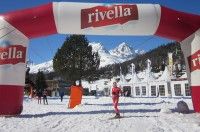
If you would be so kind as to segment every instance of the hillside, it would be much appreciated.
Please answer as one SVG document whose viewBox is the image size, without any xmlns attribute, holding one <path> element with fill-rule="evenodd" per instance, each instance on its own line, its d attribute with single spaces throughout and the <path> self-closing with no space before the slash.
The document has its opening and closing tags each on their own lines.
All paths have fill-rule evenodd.
<svg viewBox="0 0 200 132">
<path fill-rule="evenodd" d="M 154 72 L 158 72 L 162 69 L 162 65 L 167 65 L 168 63 L 168 54 L 169 52 L 173 53 L 173 64 L 178 63 L 182 65 L 185 65 L 183 54 L 181 50 L 180 44 L 176 42 L 172 42 L 158 47 L 147 52 L 143 54 L 138 55 L 134 58 L 130 60 L 126 61 L 122 63 L 109 65 L 100 69 L 98 73 L 100 74 L 100 77 L 105 78 L 111 78 L 112 76 L 116 76 L 120 74 L 120 66 L 122 70 L 122 74 L 126 74 L 130 71 L 130 67 L 131 63 L 134 63 L 136 67 L 136 72 L 144 70 L 146 67 L 146 60 L 149 59 L 151 60 L 152 71 Z"/>
</svg>

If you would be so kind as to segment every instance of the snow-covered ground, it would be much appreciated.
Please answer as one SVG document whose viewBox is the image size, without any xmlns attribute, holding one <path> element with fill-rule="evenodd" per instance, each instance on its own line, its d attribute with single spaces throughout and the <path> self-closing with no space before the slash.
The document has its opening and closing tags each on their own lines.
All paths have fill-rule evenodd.
<svg viewBox="0 0 200 132">
<path fill-rule="evenodd" d="M 193 110 L 191 99 L 186 99 L 178 98 L 180 99 L 170 98 L 138 98 L 120 97 L 120 106 L 121 114 L 125 118 L 109 120 L 109 118 L 114 116 L 112 104 L 110 97 L 101 97 L 97 98 L 93 97 L 83 97 L 82 103 L 83 104 L 73 109 L 68 109 L 67 106 L 69 99 L 68 97 L 65 97 L 63 102 L 60 102 L 59 98 L 48 98 L 49 105 L 37 104 L 37 99 L 24 99 L 24 109 L 21 115 L 16 117 L 0 117 L 0 132 L 66 132 L 165 132 L 200 132 L 200 114 L 191 112 L 190 114 L 182 114 L 175 112 L 175 108 L 178 101 L 183 100 L 189 105 L 190 110 Z"/>
</svg>

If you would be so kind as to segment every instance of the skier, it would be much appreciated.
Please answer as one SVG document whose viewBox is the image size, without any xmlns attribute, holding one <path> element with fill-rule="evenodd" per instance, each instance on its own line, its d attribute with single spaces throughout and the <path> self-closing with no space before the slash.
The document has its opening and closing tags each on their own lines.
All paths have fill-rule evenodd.
<svg viewBox="0 0 200 132">
<path fill-rule="evenodd" d="M 48 105 L 47 97 L 47 93 L 48 95 L 46 88 L 43 92 L 43 102 L 45 105 L 45 100 L 47 105 Z"/>
<path fill-rule="evenodd" d="M 116 116 L 114 117 L 119 118 L 120 116 L 120 115 L 118 107 L 119 97 L 121 93 L 122 96 L 122 92 L 120 88 L 118 86 L 117 88 L 117 83 L 115 82 L 113 82 L 112 95 L 113 105 L 115 110 Z"/>
</svg>

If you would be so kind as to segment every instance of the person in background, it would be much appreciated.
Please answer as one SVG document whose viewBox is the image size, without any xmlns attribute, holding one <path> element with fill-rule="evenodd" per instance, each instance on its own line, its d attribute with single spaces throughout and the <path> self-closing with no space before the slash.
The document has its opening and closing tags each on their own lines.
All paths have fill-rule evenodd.
<svg viewBox="0 0 200 132">
<path fill-rule="evenodd" d="M 113 105 L 115 110 L 116 116 L 114 117 L 118 117 L 116 118 L 120 117 L 119 109 L 118 108 L 119 96 L 122 95 L 122 91 L 118 86 L 117 88 L 117 83 L 115 82 L 113 82 L 112 95 Z"/>
<path fill-rule="evenodd" d="M 48 94 L 46 88 L 43 92 L 43 102 L 45 105 L 45 101 L 48 106 L 47 95 Z"/>
<path fill-rule="evenodd" d="M 64 94 L 64 92 L 62 91 L 60 91 L 61 102 L 62 102 Z"/>
<path fill-rule="evenodd" d="M 37 91 L 38 103 L 38 104 L 42 104 L 41 103 L 42 92 L 43 91 L 39 90 Z"/>
</svg>

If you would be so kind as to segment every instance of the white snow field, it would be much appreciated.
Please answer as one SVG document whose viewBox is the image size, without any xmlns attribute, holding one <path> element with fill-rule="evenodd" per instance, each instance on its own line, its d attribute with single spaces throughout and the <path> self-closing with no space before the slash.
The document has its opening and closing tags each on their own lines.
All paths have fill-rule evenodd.
<svg viewBox="0 0 200 132">
<path fill-rule="evenodd" d="M 82 104 L 73 109 L 68 109 L 67 106 L 69 100 L 68 96 L 65 96 L 64 101 L 61 103 L 59 98 L 48 98 L 49 105 L 37 104 L 37 99 L 32 99 L 24 98 L 24 109 L 21 115 L 16 117 L 0 117 L 0 132 L 200 132 L 200 113 L 193 113 L 193 109 L 191 99 L 175 98 L 140 98 L 120 97 L 120 107 L 121 114 L 125 118 L 115 119 L 109 119 L 114 116 L 112 104 L 112 101 L 110 97 L 100 97 L 98 98 L 90 96 L 83 96 Z M 178 101 L 182 100 L 188 104 L 191 111 L 189 114 L 183 114 L 176 112 L 175 108 Z"/>
</svg>

